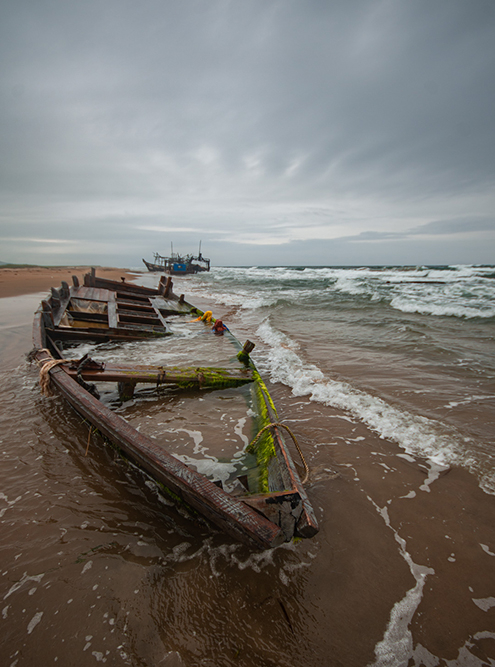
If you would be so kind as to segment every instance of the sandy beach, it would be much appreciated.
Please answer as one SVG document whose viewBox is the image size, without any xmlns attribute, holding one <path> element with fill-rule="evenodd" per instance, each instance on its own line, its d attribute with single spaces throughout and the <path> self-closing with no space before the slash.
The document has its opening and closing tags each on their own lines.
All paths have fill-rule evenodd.
<svg viewBox="0 0 495 667">
<path fill-rule="evenodd" d="M 295 433 L 311 472 L 306 487 L 321 529 L 313 539 L 286 544 L 272 551 L 255 552 L 176 510 L 148 479 L 126 463 L 59 395 L 44 398 L 39 389 L 38 367 L 25 358 L 32 347 L 32 321 L 42 290 L 84 275 L 86 267 L 0 270 L 0 372 L 2 466 L 0 470 L 2 645 L 9 664 L 26 667 L 36 664 L 129 665 L 180 667 L 313 667 L 482 667 L 495 664 L 495 475 L 493 461 L 493 299 L 493 267 L 415 271 L 395 269 L 214 269 L 211 274 L 174 278 L 175 292 L 225 321 L 237 338 L 257 342 L 253 356 L 282 420 Z M 224 425 L 227 444 L 240 447 L 243 423 L 230 396 L 228 402 L 205 390 L 197 399 L 184 393 L 155 395 L 144 387 L 133 399 L 115 408 L 120 416 L 168 450 L 193 454 L 195 448 L 213 464 L 225 465 L 209 435 Z M 129 354 L 169 365 L 180 350 L 153 340 L 144 357 L 132 344 L 99 346 L 90 352 L 98 362 Z M 97 269 L 97 275 L 117 278 L 137 276 L 120 269 Z M 7 275 L 13 288 L 28 292 L 6 297 Z M 102 386 L 102 398 L 110 404 L 114 387 Z M 89 350 L 82 346 L 64 354 L 81 356 Z M 158 281 L 158 276 L 142 274 L 138 280 Z"/>
<path fill-rule="evenodd" d="M 33 266 L 32 267 L 6 268 L 0 267 L 0 298 L 18 296 L 48 290 L 52 287 L 58 287 L 63 280 L 72 285 L 72 276 L 76 275 L 81 282 L 84 276 L 91 268 L 86 266 L 59 266 L 55 267 Z M 124 276 L 126 280 L 132 277 L 128 270 L 109 267 L 97 267 L 98 276 L 114 280 L 119 280 Z"/>
</svg>

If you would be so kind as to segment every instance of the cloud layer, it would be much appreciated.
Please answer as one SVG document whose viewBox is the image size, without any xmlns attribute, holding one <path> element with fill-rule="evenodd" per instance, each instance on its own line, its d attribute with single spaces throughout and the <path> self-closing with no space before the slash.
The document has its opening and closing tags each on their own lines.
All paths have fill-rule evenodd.
<svg viewBox="0 0 495 667">
<path fill-rule="evenodd" d="M 215 264 L 481 263 L 494 261 L 495 91 L 495 4 L 490 0 L 424 0 L 332 2 L 286 0 L 237 2 L 225 0 L 175 2 L 114 0 L 65 3 L 60 0 L 19 0 L 4 10 L 0 29 L 1 89 L 5 103 L 0 106 L 0 260 L 43 263 L 86 262 L 137 265 L 154 251 L 166 253 L 171 244 L 185 252 L 196 250 L 199 239 Z"/>
</svg>

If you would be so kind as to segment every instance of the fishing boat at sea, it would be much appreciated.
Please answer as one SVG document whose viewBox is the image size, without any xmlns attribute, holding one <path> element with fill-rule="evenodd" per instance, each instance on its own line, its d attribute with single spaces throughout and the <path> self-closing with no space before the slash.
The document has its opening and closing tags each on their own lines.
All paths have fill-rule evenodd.
<svg viewBox="0 0 495 667">
<path fill-rule="evenodd" d="M 307 478 L 308 468 L 296 438 L 287 426 L 280 422 L 271 397 L 250 356 L 254 345 L 248 341 L 243 346 L 227 328 L 220 330 L 211 312 L 198 309 L 173 292 L 172 278 L 162 276 L 157 289 L 98 278 L 93 268 L 81 285 L 76 275 L 71 286 L 64 282 L 43 301 L 34 316 L 32 357 L 40 367 L 40 383 L 44 391 L 57 390 L 90 426 L 88 442 L 95 431 L 156 483 L 162 494 L 237 539 L 256 549 L 273 548 L 296 537 L 310 538 L 318 532 L 316 517 L 289 448 L 298 452 Z M 218 334 L 204 322 L 210 320 Z"/>
<path fill-rule="evenodd" d="M 203 257 L 200 246 L 197 257 L 191 254 L 183 255 L 177 254 L 172 251 L 170 257 L 166 257 L 154 252 L 153 256 L 154 262 L 149 262 L 142 258 L 142 260 L 149 272 L 163 272 L 172 275 L 187 275 L 196 274 L 200 272 L 210 272 L 210 259 Z"/>
</svg>

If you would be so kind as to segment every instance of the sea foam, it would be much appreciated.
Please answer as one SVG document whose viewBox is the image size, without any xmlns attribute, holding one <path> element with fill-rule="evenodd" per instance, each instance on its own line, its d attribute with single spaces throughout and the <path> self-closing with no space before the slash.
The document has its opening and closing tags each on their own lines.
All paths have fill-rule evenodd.
<svg viewBox="0 0 495 667">
<path fill-rule="evenodd" d="M 391 405 L 382 399 L 354 387 L 351 384 L 326 377 L 316 365 L 305 362 L 298 353 L 298 346 L 289 337 L 273 328 L 267 318 L 258 329 L 257 334 L 271 349 L 266 361 L 272 382 L 280 382 L 291 387 L 295 396 L 309 396 L 311 400 L 350 412 L 356 418 L 365 423 L 381 437 L 394 441 L 409 454 L 435 459 L 437 464 L 446 465 L 453 463 L 461 463 L 461 449 L 457 434 L 447 432 L 446 427 L 441 423 L 419 415 L 415 415 Z"/>
<path fill-rule="evenodd" d="M 199 274 L 196 283 L 188 283 L 188 289 L 197 295 L 220 304 L 238 305 L 251 310 L 258 308 L 274 306 L 282 302 L 292 303 L 305 302 L 323 293 L 353 297 L 359 300 L 381 302 L 399 311 L 439 317 L 445 316 L 464 318 L 495 318 L 495 284 L 492 267 L 459 266 L 455 267 L 298 267 L 223 267 L 213 268 L 211 273 Z"/>
</svg>

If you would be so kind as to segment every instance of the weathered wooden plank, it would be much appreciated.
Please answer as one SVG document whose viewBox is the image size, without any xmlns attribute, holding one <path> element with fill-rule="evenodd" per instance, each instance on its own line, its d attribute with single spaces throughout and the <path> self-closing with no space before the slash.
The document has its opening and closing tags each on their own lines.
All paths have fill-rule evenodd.
<svg viewBox="0 0 495 667">
<path fill-rule="evenodd" d="M 65 313 L 65 311 L 69 302 L 70 298 L 69 294 L 68 294 L 62 298 L 61 298 L 58 306 L 53 312 L 54 326 L 58 326 Z"/>
<path fill-rule="evenodd" d="M 50 372 L 52 380 L 72 406 L 107 437 L 121 448 L 124 453 L 186 503 L 201 513 L 220 528 L 234 537 L 252 547 L 261 548 L 271 548 L 284 542 L 284 534 L 280 528 L 243 502 L 231 496 L 211 482 L 205 477 L 167 453 L 148 437 L 136 431 L 132 426 L 101 403 L 81 387 L 59 367 L 55 367 Z M 40 361 L 49 357 L 45 352 L 38 351 L 37 357 Z"/>
<path fill-rule="evenodd" d="M 121 364 L 105 363 L 104 368 L 85 366 L 81 372 L 84 380 L 90 382 L 134 382 L 158 384 L 195 384 L 201 387 L 222 386 L 239 386 L 253 381 L 252 371 L 247 368 L 232 369 L 205 367 L 184 368 L 144 365 L 136 365 L 130 366 Z M 79 360 L 75 360 L 69 365 L 64 366 L 64 370 L 72 377 L 77 377 Z"/>
<path fill-rule="evenodd" d="M 93 287 L 85 286 L 80 286 L 76 291 L 72 290 L 72 296 L 78 298 L 90 300 L 95 301 L 101 301 L 108 302 L 109 296 L 112 292 L 110 290 Z"/>
<path fill-rule="evenodd" d="M 300 494 L 297 492 L 273 493 L 267 496 L 240 496 L 245 502 L 262 513 L 273 522 L 281 527 L 288 542 L 293 536 L 298 534 L 298 526 L 302 516 L 304 507 Z"/>
<path fill-rule="evenodd" d="M 116 300 L 119 308 L 134 310 L 136 311 L 151 312 L 153 311 L 153 307 L 151 304 L 151 299 L 147 298 L 142 301 L 131 300 L 127 300 L 123 298 L 119 298 Z"/>
<path fill-rule="evenodd" d="M 46 348 L 46 338 L 45 329 L 42 325 L 43 309 L 41 305 L 40 305 L 35 313 L 33 324 L 33 344 L 35 348 L 39 350 L 45 348 Z"/>
<path fill-rule="evenodd" d="M 129 283 L 123 281 L 119 283 L 119 282 L 101 278 L 95 276 L 93 281 L 86 279 L 91 274 L 85 274 L 84 284 L 89 287 L 93 287 L 114 290 L 124 293 L 126 292 L 149 296 L 157 295 L 159 293 L 156 289 L 144 287 Z"/>
<path fill-rule="evenodd" d="M 171 276 L 165 277 L 166 276 L 161 276 L 158 287 L 159 294 L 164 295 L 168 299 L 173 293 L 173 284 Z"/>
<path fill-rule="evenodd" d="M 168 336 L 173 334 L 160 327 L 160 329 L 135 325 L 135 327 L 129 326 L 128 328 L 120 327 L 116 329 L 102 328 L 67 327 L 50 330 L 54 340 L 71 341 L 92 341 L 96 342 L 121 341 L 140 340 L 150 338 Z"/>
<path fill-rule="evenodd" d="M 175 301 L 170 299 L 166 299 L 160 296 L 150 298 L 150 301 L 155 308 L 159 310 L 163 314 L 169 315 L 180 314 L 190 314 L 192 306 L 185 301 L 181 304 L 179 301 Z"/>
<path fill-rule="evenodd" d="M 144 294 L 140 294 L 135 292 L 127 291 L 129 292 L 123 292 L 118 289 L 116 289 L 115 293 L 118 301 L 128 301 L 134 304 L 138 305 L 149 305 L 149 300 L 151 295 Z"/>
<path fill-rule="evenodd" d="M 153 309 L 154 313 L 161 323 L 163 327 L 167 329 L 168 327 L 167 323 L 164 316 L 158 309 L 154 308 Z"/>
<path fill-rule="evenodd" d="M 138 312 L 129 310 L 123 310 L 119 308 L 118 311 L 118 315 L 120 324 L 123 325 L 127 322 L 146 325 L 151 326 L 162 327 L 164 326 L 161 320 L 153 310 L 153 314 L 143 314 L 142 312 Z"/>
</svg>

